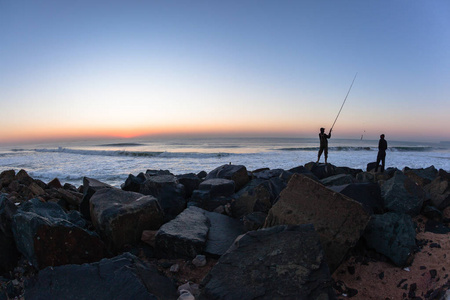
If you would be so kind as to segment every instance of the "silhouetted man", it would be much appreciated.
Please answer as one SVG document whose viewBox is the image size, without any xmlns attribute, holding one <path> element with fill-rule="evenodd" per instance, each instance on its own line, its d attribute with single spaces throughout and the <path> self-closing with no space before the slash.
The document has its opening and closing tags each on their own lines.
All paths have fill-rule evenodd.
<svg viewBox="0 0 450 300">
<path fill-rule="evenodd" d="M 316 163 L 319 163 L 320 157 L 323 152 L 324 154 L 325 160 L 325 164 L 327 164 L 328 150 L 328 139 L 331 138 L 331 128 L 328 135 L 324 133 L 325 128 L 320 128 L 319 138 L 320 142 L 320 148 L 318 154 L 318 159 Z"/>
<path fill-rule="evenodd" d="M 387 147 L 387 141 L 383 138 L 385 138 L 385 134 L 381 134 L 378 146 L 378 152 L 376 165 L 375 172 L 377 172 L 380 161 L 381 161 L 382 165 L 381 166 L 381 172 L 384 172 L 385 166 L 385 159 Z"/>
</svg>

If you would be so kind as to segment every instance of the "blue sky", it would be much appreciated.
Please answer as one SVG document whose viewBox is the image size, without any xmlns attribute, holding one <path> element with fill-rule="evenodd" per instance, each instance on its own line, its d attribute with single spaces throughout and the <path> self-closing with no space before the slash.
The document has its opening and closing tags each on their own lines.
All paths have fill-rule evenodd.
<svg viewBox="0 0 450 300">
<path fill-rule="evenodd" d="M 333 131 L 335 137 L 357 138 L 364 132 L 370 138 L 377 138 L 381 132 L 388 138 L 398 140 L 450 140 L 449 120 L 450 102 L 450 1 L 141 1 L 0 1 L 0 141 L 12 141 L 109 136 L 129 137 L 139 135 L 194 135 L 280 136 L 307 137 L 316 136 L 320 127 L 328 128 L 332 125 L 354 76 L 358 72 L 355 83 Z"/>
</svg>

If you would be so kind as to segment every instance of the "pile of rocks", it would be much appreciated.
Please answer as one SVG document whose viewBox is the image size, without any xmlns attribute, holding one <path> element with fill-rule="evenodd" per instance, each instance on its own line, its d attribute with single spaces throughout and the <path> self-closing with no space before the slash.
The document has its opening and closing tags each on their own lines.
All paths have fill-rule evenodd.
<svg viewBox="0 0 450 300">
<path fill-rule="evenodd" d="M 47 184 L 32 178 L 24 171 L 5 171 L 0 174 L 0 275 L 0 299 L 23 296 L 32 299 L 77 299 L 84 298 L 107 299 L 272 299 L 276 298 L 299 299 L 333 299 L 337 296 L 331 275 L 356 245 L 375 251 L 399 267 L 406 267 L 411 263 L 418 248 L 413 217 L 422 214 L 428 216 L 432 230 L 449 233 L 448 220 L 442 217 L 442 210 L 450 205 L 450 177 L 447 172 L 430 167 L 426 169 L 388 169 L 382 173 L 311 163 L 290 170 L 262 169 L 250 172 L 243 165 L 223 165 L 208 173 L 175 175 L 165 170 L 148 170 L 135 176 L 130 174 L 120 189 L 91 178 L 85 178 L 79 188 L 53 180 Z M 195 268 L 202 268 L 208 260 L 218 260 L 195 289 L 164 275 L 151 260 L 183 259 L 192 261 Z"/>
</svg>

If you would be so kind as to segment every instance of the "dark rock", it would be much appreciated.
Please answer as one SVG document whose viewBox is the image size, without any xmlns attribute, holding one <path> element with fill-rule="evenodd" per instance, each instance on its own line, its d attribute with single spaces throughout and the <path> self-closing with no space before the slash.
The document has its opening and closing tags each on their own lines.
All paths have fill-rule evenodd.
<svg viewBox="0 0 450 300">
<path fill-rule="evenodd" d="M 192 194 L 194 190 L 197 190 L 201 182 L 200 178 L 198 178 L 196 174 L 191 173 L 189 174 L 177 175 L 176 177 L 179 183 L 183 185 L 185 188 L 186 196 L 187 198 L 191 197 Z"/>
<path fill-rule="evenodd" d="M 150 169 L 146 171 L 145 175 L 150 176 L 163 176 L 167 175 L 174 176 L 169 170 L 152 170 Z"/>
<path fill-rule="evenodd" d="M 317 231 L 321 239 L 330 269 L 333 272 L 340 264 L 342 260 L 350 248 L 354 246 L 359 239 L 369 220 L 369 214 L 365 212 L 361 204 L 342 194 L 336 193 L 319 183 L 303 175 L 298 174 L 294 174 L 287 186 L 281 193 L 279 199 L 269 212 L 265 225 L 267 227 L 283 224 L 313 224 Z"/>
<path fill-rule="evenodd" d="M 444 224 L 431 219 L 427 221 L 425 225 L 425 231 L 432 232 L 438 234 L 446 234 L 450 232 L 450 227 L 444 225 Z"/>
<path fill-rule="evenodd" d="M 235 202 L 233 208 L 233 215 L 236 217 L 241 217 L 253 212 L 262 212 L 267 213 L 275 202 L 282 190 L 286 187 L 286 183 L 282 179 L 274 177 L 269 180 L 254 179 L 245 187 L 235 194 Z"/>
<path fill-rule="evenodd" d="M 431 203 L 436 207 L 441 210 L 443 210 L 450 205 L 450 174 L 442 170 L 439 170 L 438 175 L 433 181 L 424 187 L 424 190 L 430 195 Z"/>
<path fill-rule="evenodd" d="M 418 215 L 420 213 L 425 196 L 424 190 L 413 181 L 401 172 L 397 171 L 393 177 L 385 182 L 381 188 L 382 197 L 384 198 L 384 206 L 386 210 L 401 213 L 405 213 L 414 216 Z"/>
<path fill-rule="evenodd" d="M 139 174 L 142 176 L 135 176 L 131 174 L 130 173 L 124 184 L 121 185 L 121 188 L 126 191 L 140 192 L 141 186 L 145 181 L 146 179 L 144 174 L 142 173 Z"/>
<path fill-rule="evenodd" d="M 259 212 L 254 212 L 249 214 L 248 214 L 243 217 L 243 223 L 246 230 L 249 231 L 256 230 L 262 228 L 264 224 L 265 220 L 267 216 L 267 213 Z"/>
<path fill-rule="evenodd" d="M 21 184 L 27 185 L 27 186 L 31 184 L 34 181 L 32 177 L 30 177 L 26 171 L 22 169 L 16 174 L 16 175 L 15 179 Z"/>
<path fill-rule="evenodd" d="M 164 216 L 158 201 L 155 197 L 113 188 L 98 190 L 90 199 L 92 223 L 100 234 L 106 241 L 109 249 L 113 251 L 121 251 L 124 245 L 129 244 L 137 243 L 141 238 L 143 230 L 156 230 L 162 225 Z"/>
<path fill-rule="evenodd" d="M 373 173 L 367 172 L 362 172 L 358 174 L 357 173 L 356 178 L 357 182 L 364 183 L 376 183 L 375 175 Z"/>
<path fill-rule="evenodd" d="M 300 166 L 293 168 L 289 170 L 289 172 L 294 173 L 301 174 L 306 176 L 316 181 L 320 181 L 319 180 L 310 170 L 303 166 Z"/>
<path fill-rule="evenodd" d="M 206 246 L 207 237 L 210 226 L 210 222 L 207 216 L 205 215 L 206 211 L 197 207 L 189 207 L 179 214 L 176 218 L 161 226 L 156 235 L 155 238 L 156 249 L 162 254 L 167 257 L 175 258 L 179 257 L 186 258 L 194 258 L 197 254 L 202 254 Z"/>
<path fill-rule="evenodd" d="M 80 206 L 80 211 L 84 218 L 88 219 L 86 220 L 91 220 L 90 211 L 90 200 L 93 194 L 98 191 L 105 188 L 113 188 L 113 187 L 105 183 L 104 183 L 92 178 L 84 177 L 83 180 L 83 197 Z"/>
<path fill-rule="evenodd" d="M 422 210 L 421 214 L 429 219 L 431 219 L 435 221 L 440 222 L 443 220 L 443 215 L 441 211 L 433 206 L 427 205 L 422 209 Z"/>
<path fill-rule="evenodd" d="M 63 187 L 60 182 L 58 178 L 55 178 L 48 183 L 48 187 L 51 188 L 59 189 L 63 188 Z"/>
<path fill-rule="evenodd" d="M 230 196 L 234 193 L 235 189 L 235 183 L 233 180 L 218 178 L 215 178 L 211 179 L 207 179 L 200 184 L 199 186 L 199 190 L 203 190 L 208 191 L 211 197 Z"/>
<path fill-rule="evenodd" d="M 13 170 L 6 170 L 0 173 L 0 188 L 9 186 L 15 179 L 15 171 Z"/>
<path fill-rule="evenodd" d="M 331 164 L 320 164 L 312 162 L 311 162 L 307 164 L 306 163 L 305 168 L 309 170 L 320 180 L 340 173 L 337 170 L 336 166 L 335 166 Z"/>
<path fill-rule="evenodd" d="M 379 214 L 383 213 L 383 200 L 381 196 L 381 190 L 378 184 L 372 183 L 354 183 L 346 185 L 329 187 L 334 191 L 342 194 L 349 197 L 362 204 L 365 209 L 371 214 L 375 213 Z"/>
<path fill-rule="evenodd" d="M 324 256 L 319 238 L 312 225 L 300 225 L 296 226 L 282 225 L 247 233 L 239 237 L 230 248 L 219 260 L 202 282 L 203 287 L 199 299 L 276 299 L 280 298 L 289 299 L 335 299 L 332 283 L 328 267 L 325 262 Z"/>
<path fill-rule="evenodd" d="M 48 202 L 46 203 L 36 199 L 32 199 L 23 203 L 13 218 L 12 229 L 18 250 L 37 268 L 43 268 L 47 266 L 55 266 L 67 264 L 78 264 L 97 261 L 103 258 L 104 246 L 98 235 L 76 225 L 69 221 L 74 219 L 75 215 L 71 214 L 69 219 L 69 215 L 65 213 L 61 207 L 55 203 Z"/>
<path fill-rule="evenodd" d="M 199 207 L 204 209 L 208 211 L 213 211 L 222 206 L 230 204 L 234 199 L 230 196 L 220 196 L 212 197 L 209 190 L 194 190 L 190 200 L 188 203 L 188 207 L 193 206 Z"/>
<path fill-rule="evenodd" d="M 325 185 L 326 186 L 336 186 L 354 183 L 355 181 L 354 177 L 348 174 L 340 174 L 336 175 L 330 176 L 321 180 L 321 183 Z"/>
<path fill-rule="evenodd" d="M 361 169 L 357 169 L 346 167 L 337 167 L 337 172 L 340 174 L 344 174 L 351 175 L 354 179 L 356 176 L 356 175 L 364 171 Z"/>
<path fill-rule="evenodd" d="M 237 220 L 227 216 L 213 212 L 205 212 L 205 216 L 209 219 L 210 226 L 207 238 L 206 246 L 204 250 L 205 253 L 214 257 L 219 257 L 225 253 L 233 243 L 237 237 L 245 232 L 243 226 L 241 222 Z"/>
<path fill-rule="evenodd" d="M 208 175 L 206 171 L 202 171 L 198 173 L 197 176 L 198 178 L 203 179 Z"/>
<path fill-rule="evenodd" d="M 258 172 L 252 172 L 254 178 L 259 179 L 269 180 L 271 178 L 276 177 L 280 177 L 283 172 L 286 172 L 282 169 L 265 169 Z"/>
<path fill-rule="evenodd" d="M 249 182 L 249 178 L 246 167 L 242 165 L 230 165 L 226 164 L 228 165 L 223 165 L 215 169 L 208 174 L 205 179 L 207 180 L 210 179 L 219 178 L 228 179 L 234 181 L 235 185 L 235 191 L 239 190 Z"/>
<path fill-rule="evenodd" d="M 387 257 L 398 266 L 403 267 L 408 265 L 412 262 L 414 250 L 417 248 L 415 240 L 415 236 L 416 234 L 414 224 L 410 216 L 405 214 L 400 214 L 389 212 L 382 215 L 373 215 L 368 225 L 367 226 L 363 236 L 369 248 L 371 248 Z"/>
<path fill-rule="evenodd" d="M 98 300 L 121 299 L 178 299 L 176 287 L 168 278 L 160 275 L 156 269 L 145 264 L 136 257 L 128 253 L 125 253 L 121 255 L 110 259 L 103 259 L 97 263 L 78 265 L 68 265 L 51 268 L 50 267 L 40 271 L 37 275 L 26 282 L 24 299 L 94 299 Z"/>
<path fill-rule="evenodd" d="M 16 206 L 11 201 L 7 199 L 6 195 L 2 194 L 0 197 L 0 274 L 2 274 L 11 271 L 17 264 L 20 255 L 16 247 L 11 227 L 12 219 L 17 210 Z"/>
<path fill-rule="evenodd" d="M 438 170 L 433 166 L 424 169 L 423 168 L 419 169 L 411 169 L 406 167 L 403 169 L 403 173 L 408 177 L 411 179 L 420 186 L 423 187 L 431 182 L 436 178 L 438 174 Z"/>
<path fill-rule="evenodd" d="M 377 166 L 377 163 L 375 162 L 370 162 L 372 163 L 368 163 L 366 169 L 367 172 L 370 172 L 375 170 Z"/>
</svg>

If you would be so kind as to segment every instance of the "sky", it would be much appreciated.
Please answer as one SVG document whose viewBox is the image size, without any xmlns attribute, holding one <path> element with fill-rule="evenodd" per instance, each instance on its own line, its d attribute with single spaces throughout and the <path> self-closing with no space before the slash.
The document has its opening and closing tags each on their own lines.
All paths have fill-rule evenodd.
<svg viewBox="0 0 450 300">
<path fill-rule="evenodd" d="M 113 137 L 118 138 L 175 136 L 179 137 L 204 136 L 316 137 L 321 126 L 330 129 L 345 99 L 345 103 L 333 129 L 333 138 L 358 138 L 362 135 L 375 140 L 383 132 L 387 140 L 450 141 L 450 0 L 418 1 L 357 0 L 327 1 L 122 1 L 0 0 L 0 143 Z M 356 78 L 347 98 L 348 91 L 356 74 Z"/>
</svg>

